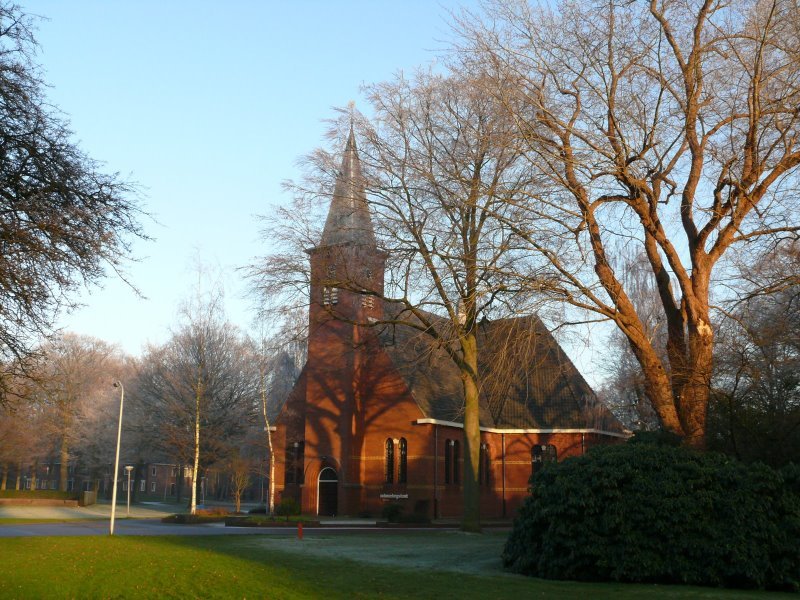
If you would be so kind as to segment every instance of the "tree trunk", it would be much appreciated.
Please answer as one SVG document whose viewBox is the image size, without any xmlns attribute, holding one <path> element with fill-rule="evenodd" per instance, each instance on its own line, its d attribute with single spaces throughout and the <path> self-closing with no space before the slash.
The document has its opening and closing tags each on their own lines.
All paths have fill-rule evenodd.
<svg viewBox="0 0 800 600">
<path fill-rule="evenodd" d="M 203 361 L 202 358 L 198 371 L 197 380 L 195 390 L 195 412 L 194 435 L 194 456 L 192 478 L 192 491 L 190 509 L 192 515 L 196 514 L 197 500 L 197 478 L 199 467 L 200 445 L 200 433 L 201 401 L 204 393 L 203 370 Z M 204 352 L 204 348 L 201 343 L 201 352 Z"/>
<path fill-rule="evenodd" d="M 137 501 L 136 496 L 138 488 L 137 484 L 141 479 L 145 479 L 144 475 L 147 473 L 144 470 L 144 466 L 141 461 L 137 461 L 134 468 L 133 475 L 131 495 L 131 503 L 135 503 Z"/>
<path fill-rule="evenodd" d="M 275 491 L 274 480 L 275 461 L 270 426 L 267 409 L 267 401 L 266 388 L 264 380 L 264 374 L 262 369 L 261 380 L 261 388 L 262 410 L 265 426 L 266 435 L 269 454 L 269 473 L 267 514 L 274 515 L 274 495 Z"/>
<path fill-rule="evenodd" d="M 0 480 L 0 490 L 6 490 L 7 488 L 8 468 L 9 470 L 8 463 L 4 463 L 2 466 L 3 471 L 2 480 Z"/>
<path fill-rule="evenodd" d="M 685 444 L 698 449 L 705 449 L 706 441 L 706 419 L 711 387 L 710 385 L 713 366 L 713 346 L 714 336 L 711 328 L 701 317 L 697 325 L 690 322 L 689 327 L 689 358 L 691 366 L 684 386 L 678 390 L 675 400 L 685 435 Z"/>
<path fill-rule="evenodd" d="M 16 483 L 15 488 L 16 490 L 20 490 L 21 486 L 22 468 L 22 463 L 20 462 L 17 466 L 16 479 Z"/>
<path fill-rule="evenodd" d="M 195 428 L 194 435 L 194 457 L 192 477 L 192 490 L 190 512 L 192 515 L 196 514 L 197 498 L 197 488 L 196 484 L 199 465 L 200 443 L 200 391 L 198 390 L 196 397 Z"/>
<path fill-rule="evenodd" d="M 275 466 L 275 461 L 274 452 L 272 451 L 271 436 L 270 437 L 270 461 L 269 472 L 268 495 L 268 510 L 270 515 L 274 515 L 275 486 L 274 480 Z"/>
<path fill-rule="evenodd" d="M 478 474 L 480 443 L 479 404 L 479 392 L 476 380 L 477 374 L 477 341 L 474 334 L 467 334 L 462 342 L 464 365 L 462 369 L 462 378 L 465 400 L 464 425 L 463 433 L 464 445 L 463 492 L 463 505 L 462 530 L 470 532 L 481 532 Z"/>
<path fill-rule="evenodd" d="M 182 497 L 183 477 L 182 472 L 185 465 L 179 464 L 177 468 L 177 473 L 175 478 L 176 490 L 176 501 L 180 505 Z"/>
<path fill-rule="evenodd" d="M 645 393 L 652 405 L 658 417 L 659 422 L 664 430 L 683 438 L 685 434 L 674 400 L 672 382 L 665 370 L 664 366 L 649 343 L 638 345 L 630 340 L 630 345 L 642 370 L 644 378 L 644 385 Z"/>
<path fill-rule="evenodd" d="M 67 491 L 68 477 L 69 447 L 66 435 L 61 439 L 60 452 L 60 460 L 61 462 L 59 476 L 59 490 L 63 491 Z"/>
</svg>

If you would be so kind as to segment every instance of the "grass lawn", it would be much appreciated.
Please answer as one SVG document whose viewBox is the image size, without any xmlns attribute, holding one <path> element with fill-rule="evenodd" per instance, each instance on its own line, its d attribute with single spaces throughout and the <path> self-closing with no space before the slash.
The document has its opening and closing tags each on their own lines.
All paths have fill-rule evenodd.
<svg viewBox="0 0 800 600">
<path fill-rule="evenodd" d="M 684 587 L 556 582 L 532 579 L 503 573 L 497 558 L 504 536 L 499 534 L 471 535 L 453 532 L 400 533 L 308 536 L 302 542 L 291 536 L 264 536 L 260 535 L 185 537 L 40 537 L 0 539 L 0 598 L 332 598 L 639 598 L 776 598 L 783 595 Z"/>
</svg>

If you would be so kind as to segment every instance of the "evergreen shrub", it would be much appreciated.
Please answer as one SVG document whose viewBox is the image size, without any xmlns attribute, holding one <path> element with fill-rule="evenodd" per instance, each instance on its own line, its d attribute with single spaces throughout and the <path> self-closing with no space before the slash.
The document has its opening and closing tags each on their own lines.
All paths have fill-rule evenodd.
<svg viewBox="0 0 800 600">
<path fill-rule="evenodd" d="M 597 448 L 585 455 L 549 465 L 532 479 L 532 493 L 520 510 L 502 555 L 505 566 L 518 573 L 553 579 L 673 583 L 715 586 L 798 590 L 800 583 L 800 467 L 791 464 L 778 471 L 761 464 L 746 465 L 723 455 L 701 453 L 685 448 L 653 441 Z"/>
<path fill-rule="evenodd" d="M 286 516 L 299 515 L 301 511 L 299 503 L 294 498 L 288 497 L 284 497 L 276 507 L 275 510 L 276 515 L 281 516 Z"/>
<path fill-rule="evenodd" d="M 399 518 L 403 513 L 403 506 L 397 503 L 388 503 L 383 506 L 381 512 L 381 516 L 385 519 L 390 522 L 398 522 Z"/>
</svg>

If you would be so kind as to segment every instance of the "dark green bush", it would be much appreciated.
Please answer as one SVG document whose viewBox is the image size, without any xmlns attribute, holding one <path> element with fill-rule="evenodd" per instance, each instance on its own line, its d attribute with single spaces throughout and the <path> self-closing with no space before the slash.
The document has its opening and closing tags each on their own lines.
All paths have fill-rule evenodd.
<svg viewBox="0 0 800 600">
<path fill-rule="evenodd" d="M 301 511 L 299 503 L 293 498 L 287 497 L 282 499 L 275 509 L 276 515 L 283 516 L 299 515 Z"/>
<path fill-rule="evenodd" d="M 181 513 L 167 516 L 162 518 L 160 522 L 176 524 L 197 524 L 223 522 L 227 519 L 225 514 L 195 514 Z"/>
<path fill-rule="evenodd" d="M 267 512 L 267 506 L 265 505 L 258 505 L 258 506 L 251 508 L 248 512 L 248 514 L 266 514 Z"/>
<path fill-rule="evenodd" d="M 390 522 L 399 522 L 399 519 L 403 512 L 403 506 L 399 504 L 395 503 L 388 503 L 382 507 L 381 514 L 382 518 Z"/>
<path fill-rule="evenodd" d="M 760 464 L 746 465 L 721 455 L 700 453 L 661 443 L 631 443 L 595 449 L 585 456 L 570 459 L 544 470 L 533 478 L 533 492 L 521 508 L 503 553 L 503 563 L 514 571 L 538 577 L 560 579 L 676 583 L 718 586 L 782 589 L 797 589 L 800 582 L 800 467 L 791 465 L 778 472 Z"/>
<path fill-rule="evenodd" d="M 431 523 L 431 519 L 427 515 L 414 512 L 408 514 L 404 514 L 402 513 L 398 515 L 392 520 L 390 518 L 390 522 L 409 524 L 427 524 Z"/>
</svg>

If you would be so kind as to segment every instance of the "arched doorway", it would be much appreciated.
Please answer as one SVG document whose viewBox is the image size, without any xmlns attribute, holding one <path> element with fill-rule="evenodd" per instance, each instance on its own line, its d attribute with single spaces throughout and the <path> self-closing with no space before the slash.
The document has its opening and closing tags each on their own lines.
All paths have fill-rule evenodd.
<svg viewBox="0 0 800 600">
<path fill-rule="evenodd" d="M 325 516 L 335 516 L 338 511 L 338 477 L 336 471 L 330 467 L 326 467 L 320 471 L 318 482 L 318 515 Z"/>
</svg>

